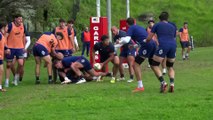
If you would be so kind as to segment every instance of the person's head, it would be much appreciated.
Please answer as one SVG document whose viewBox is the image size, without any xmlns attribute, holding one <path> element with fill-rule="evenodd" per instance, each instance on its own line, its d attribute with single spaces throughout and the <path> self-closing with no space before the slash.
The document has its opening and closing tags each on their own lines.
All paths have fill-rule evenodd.
<svg viewBox="0 0 213 120">
<path fill-rule="evenodd" d="M 148 23 L 150 28 L 152 28 L 154 26 L 155 22 L 154 20 L 149 20 Z"/>
<path fill-rule="evenodd" d="M 67 25 L 66 24 L 65 20 L 61 18 L 60 20 L 59 18 L 59 23 L 61 28 L 63 28 Z"/>
<path fill-rule="evenodd" d="M 56 35 L 56 39 L 58 40 L 62 40 L 64 37 L 62 33 L 61 32 L 57 32 Z"/>
<path fill-rule="evenodd" d="M 23 23 L 22 19 L 22 15 L 21 14 L 17 14 L 15 15 L 14 16 L 14 21 L 17 25 L 21 25 Z"/>
<path fill-rule="evenodd" d="M 74 24 L 74 20 L 70 20 L 67 22 L 67 26 L 70 28 L 72 28 Z"/>
<path fill-rule="evenodd" d="M 119 31 L 117 27 L 116 26 L 112 26 L 111 30 L 113 35 L 117 35 Z"/>
<path fill-rule="evenodd" d="M 162 12 L 159 17 L 160 21 L 168 21 L 169 16 L 168 12 Z"/>
<path fill-rule="evenodd" d="M 188 28 L 188 23 L 186 22 L 184 22 L 184 28 Z"/>
<path fill-rule="evenodd" d="M 54 62 L 54 66 L 58 69 L 63 69 L 63 65 L 61 60 L 55 60 Z"/>
<path fill-rule="evenodd" d="M 108 46 L 110 42 L 109 39 L 110 38 L 106 35 L 103 35 L 101 38 L 101 43 L 102 41 L 103 45 Z"/>
<path fill-rule="evenodd" d="M 89 30 L 89 28 L 87 27 L 85 27 L 85 32 L 88 32 Z"/>
<path fill-rule="evenodd" d="M 126 21 L 127 25 L 128 26 L 134 25 L 135 21 L 134 19 L 130 17 L 129 19 L 128 17 Z"/>
</svg>

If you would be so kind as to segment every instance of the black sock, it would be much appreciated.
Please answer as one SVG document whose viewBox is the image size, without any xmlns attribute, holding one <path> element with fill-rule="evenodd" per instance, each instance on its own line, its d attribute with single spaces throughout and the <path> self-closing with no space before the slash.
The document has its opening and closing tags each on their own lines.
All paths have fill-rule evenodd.
<svg viewBox="0 0 213 120">
<path fill-rule="evenodd" d="M 38 81 L 39 80 L 39 76 L 36 76 L 36 80 Z"/>
<path fill-rule="evenodd" d="M 170 78 L 170 84 L 174 84 L 174 78 Z"/>
<path fill-rule="evenodd" d="M 158 78 L 161 83 L 165 82 L 164 81 L 164 80 L 163 76 L 161 76 Z"/>
<path fill-rule="evenodd" d="M 49 75 L 48 79 L 49 77 L 49 81 L 52 80 L 52 75 Z"/>
<path fill-rule="evenodd" d="M 22 77 L 19 77 L 19 81 L 22 81 Z"/>
<path fill-rule="evenodd" d="M 124 74 L 121 74 L 120 77 L 123 78 L 124 76 Z"/>
<path fill-rule="evenodd" d="M 134 77 L 134 75 L 130 75 L 130 79 L 133 79 Z"/>
</svg>

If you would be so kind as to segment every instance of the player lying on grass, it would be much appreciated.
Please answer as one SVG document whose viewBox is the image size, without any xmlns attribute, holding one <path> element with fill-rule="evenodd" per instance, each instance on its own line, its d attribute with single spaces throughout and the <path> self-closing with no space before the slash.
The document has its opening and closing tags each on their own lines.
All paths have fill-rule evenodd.
<svg viewBox="0 0 213 120">
<path fill-rule="evenodd" d="M 93 77 L 104 76 L 108 73 L 98 72 L 97 72 L 91 67 L 90 63 L 85 57 L 81 56 L 69 56 L 71 57 L 66 57 L 61 60 L 56 60 L 54 63 L 55 67 L 61 72 L 60 74 L 64 79 L 64 83 L 69 83 L 73 81 L 71 80 L 65 75 L 69 70 L 70 73 L 70 70 L 74 71 L 76 77 L 79 81 L 76 84 L 86 83 L 86 79 L 84 78 L 85 74 L 84 76 L 81 71 L 83 70 L 84 71 L 90 75 L 90 77 Z"/>
<path fill-rule="evenodd" d="M 110 61 L 112 62 L 113 66 L 113 73 L 112 77 L 113 76 L 110 82 L 113 83 L 115 83 L 116 76 L 119 68 L 119 58 L 117 57 L 115 57 L 115 52 L 113 44 L 109 41 L 109 37 L 107 35 L 103 35 L 101 38 L 101 42 L 99 42 L 94 45 L 92 57 L 93 58 L 93 62 L 95 65 L 95 54 L 97 51 L 100 55 L 100 60 L 101 70 L 105 72 L 106 72 L 106 67 Z"/>
</svg>

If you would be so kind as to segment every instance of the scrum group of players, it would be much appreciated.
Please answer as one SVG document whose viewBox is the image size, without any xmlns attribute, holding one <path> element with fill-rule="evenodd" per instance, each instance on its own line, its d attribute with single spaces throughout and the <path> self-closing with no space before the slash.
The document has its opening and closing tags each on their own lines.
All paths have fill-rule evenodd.
<svg viewBox="0 0 213 120">
<path fill-rule="evenodd" d="M 101 72 L 95 71 L 89 61 L 83 56 L 71 56 L 78 48 L 74 41 L 74 34 L 75 34 L 72 21 L 68 21 L 67 25 L 63 19 L 59 19 L 60 25 L 53 30 L 53 32 L 47 32 L 43 33 L 33 46 L 32 50 L 36 64 L 35 69 L 35 84 L 40 84 L 40 72 L 41 60 L 45 61 L 45 66 L 48 72 L 48 83 L 51 84 L 57 80 L 58 76 L 62 84 L 74 83 L 79 84 L 94 80 L 100 81 L 105 76 L 111 76 L 111 83 L 115 83 L 116 79 L 118 81 L 125 80 L 122 63 L 126 60 L 129 66 L 130 79 L 126 82 L 132 82 L 135 74 L 138 84 L 136 88 L 132 92 L 144 92 L 144 87 L 142 81 L 142 74 L 141 65 L 145 59 L 148 59 L 149 64 L 155 75 L 160 82 L 160 92 L 165 94 L 168 85 L 163 76 L 167 72 L 165 68 L 162 74 L 160 67 L 162 63 L 164 68 L 167 66 L 170 83 L 169 92 L 174 92 L 174 84 L 175 72 L 173 68 L 176 55 L 176 41 L 177 29 L 174 23 L 168 22 L 169 14 L 166 12 L 162 12 L 159 17 L 160 22 L 154 24 L 154 21 L 149 21 L 150 26 L 146 29 L 136 24 L 133 18 L 128 18 L 126 21 L 129 28 L 127 32 L 118 29 L 117 27 L 113 26 L 111 30 L 113 35 L 114 44 L 110 42 L 108 35 L 103 35 L 100 42 L 96 43 L 92 49 L 92 54 L 93 62 L 95 65 L 95 55 L 96 51 L 99 51 L 100 57 Z M 1 23 L 0 44 L 0 91 L 7 91 L 2 87 L 3 71 L 3 65 L 4 53 L 7 60 L 6 67 L 6 72 L 5 87 L 9 87 L 9 82 L 10 72 L 11 70 L 14 76 L 13 84 L 18 86 L 18 81 L 21 81 L 24 73 L 24 64 L 27 50 L 30 44 L 30 37 L 25 27 L 22 22 L 22 15 L 16 15 L 14 21 L 6 25 Z M 112 74 L 111 74 L 106 71 L 107 65 L 111 61 L 113 65 Z M 118 48 L 122 48 L 119 57 L 116 52 Z M 120 74 L 120 78 L 117 78 L 118 70 Z"/>
</svg>

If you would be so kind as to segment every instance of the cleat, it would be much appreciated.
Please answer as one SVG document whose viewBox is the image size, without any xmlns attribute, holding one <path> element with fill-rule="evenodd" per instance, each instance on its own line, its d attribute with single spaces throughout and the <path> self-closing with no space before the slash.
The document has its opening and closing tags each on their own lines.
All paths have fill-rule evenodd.
<svg viewBox="0 0 213 120">
<path fill-rule="evenodd" d="M 111 78 L 110 83 L 115 83 L 115 78 L 113 76 L 112 79 Z"/>
<path fill-rule="evenodd" d="M 86 82 L 87 81 L 83 78 L 82 78 L 75 84 L 81 84 Z"/>
<path fill-rule="evenodd" d="M 165 93 L 166 92 L 167 84 L 165 81 L 163 84 L 162 82 L 160 89 L 160 93 Z"/>
<path fill-rule="evenodd" d="M 35 83 L 36 84 L 40 84 L 40 80 L 36 80 Z"/>
<path fill-rule="evenodd" d="M 143 92 L 144 91 L 144 87 L 140 88 L 137 87 L 137 88 L 132 91 L 133 93 L 138 92 Z"/>
<path fill-rule="evenodd" d="M 123 77 L 119 78 L 118 77 L 117 81 L 125 81 L 125 78 Z"/>
<path fill-rule="evenodd" d="M 72 82 L 71 80 L 66 80 L 62 82 L 60 83 L 62 84 L 68 84 Z"/>
<path fill-rule="evenodd" d="M 17 86 L 18 86 L 18 81 L 16 80 L 14 80 L 14 85 Z"/>
<path fill-rule="evenodd" d="M 174 85 L 170 85 L 170 87 L 169 92 L 172 93 L 174 92 Z"/>
<path fill-rule="evenodd" d="M 134 81 L 133 79 L 130 79 L 126 82 L 130 83 Z"/>
</svg>

